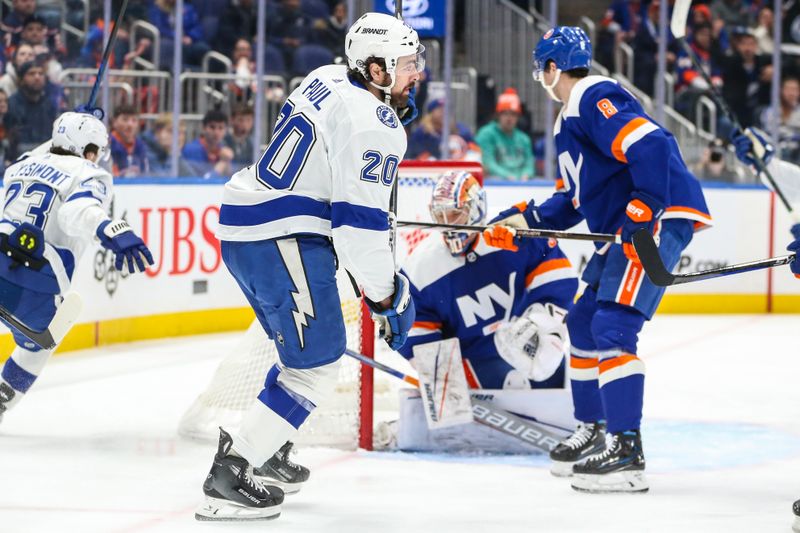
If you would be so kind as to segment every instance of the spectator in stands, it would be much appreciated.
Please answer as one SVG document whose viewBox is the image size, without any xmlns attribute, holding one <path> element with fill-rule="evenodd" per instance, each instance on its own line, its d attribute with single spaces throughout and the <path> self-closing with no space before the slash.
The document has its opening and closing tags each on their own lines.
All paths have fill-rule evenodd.
<svg viewBox="0 0 800 533">
<path fill-rule="evenodd" d="M 782 77 L 780 95 L 779 136 L 779 143 L 781 150 L 781 159 L 800 163 L 800 78 L 792 74 L 787 74 Z M 768 107 L 760 113 L 760 127 L 769 133 L 772 127 L 772 120 L 775 115 L 773 107 Z"/>
<path fill-rule="evenodd" d="M 28 44 L 35 47 L 35 46 L 40 45 L 47 46 L 47 26 L 45 20 L 41 17 L 34 14 L 25 19 L 20 34 L 20 43 Z"/>
<path fill-rule="evenodd" d="M 333 8 L 330 16 L 327 20 L 321 19 L 314 21 L 315 41 L 331 50 L 337 56 L 344 57 L 345 53 L 344 46 L 346 34 L 348 29 L 346 3 L 340 0 Z"/>
<path fill-rule="evenodd" d="M 278 47 L 284 54 L 286 65 L 291 64 L 291 60 L 294 50 L 308 41 L 311 28 L 311 20 L 302 12 L 300 0 L 282 0 L 280 7 L 268 18 L 267 27 L 268 42 Z"/>
<path fill-rule="evenodd" d="M 22 153 L 32 149 L 49 139 L 52 133 L 52 125 L 61 110 L 57 104 L 56 96 L 52 94 L 57 88 L 53 85 L 47 83 L 44 69 L 34 62 L 28 62 L 21 65 L 18 70 L 19 80 L 18 91 L 9 100 L 9 109 L 4 118 L 4 126 L 9 138 L 10 150 L 9 160 L 14 160 Z"/>
<path fill-rule="evenodd" d="M 484 171 L 488 176 L 515 181 L 526 181 L 534 177 L 534 164 L 532 144 L 529 136 L 516 128 L 522 109 L 520 99 L 515 89 L 509 87 L 498 99 L 496 107 L 496 119 L 480 129 L 476 136 L 476 141 L 480 148 Z"/>
<path fill-rule="evenodd" d="M 680 112 L 693 119 L 695 103 L 700 96 L 706 94 L 710 88 L 699 72 L 695 70 L 692 60 L 684 51 L 680 49 L 676 62 L 676 106 Z M 713 84 L 718 87 L 722 85 L 722 80 L 719 62 L 722 54 L 717 41 L 712 38 L 712 26 L 704 23 L 695 27 L 689 40 L 691 46 L 704 70 L 709 76 Z"/>
<path fill-rule="evenodd" d="M 15 50 L 12 61 L 6 64 L 6 73 L 0 79 L 0 88 L 10 97 L 17 92 L 18 80 L 17 72 L 20 66 L 25 63 L 32 62 L 35 58 L 33 46 L 28 45 L 20 45 Z"/>
<path fill-rule="evenodd" d="M 36 0 L 12 0 L 12 9 L 3 20 L 2 29 L 5 40 L 4 47 L 9 48 L 19 43 L 19 39 L 23 28 L 24 23 L 29 17 L 33 16 L 36 10 Z"/>
<path fill-rule="evenodd" d="M 225 10 L 220 18 L 219 27 L 215 48 L 226 56 L 230 56 L 239 40 L 244 40 L 251 43 L 256 34 L 256 3 L 252 0 L 232 0 Z"/>
<path fill-rule="evenodd" d="M 733 50 L 722 59 L 721 71 L 724 82 L 722 89 L 722 95 L 743 126 L 748 127 L 753 125 L 756 121 L 756 111 L 758 107 L 769 102 L 769 91 L 772 73 L 771 56 L 758 55 L 758 46 L 757 41 L 752 31 L 744 27 L 738 27 L 733 32 Z"/>
<path fill-rule="evenodd" d="M 770 7 L 765 6 L 759 11 L 757 25 L 753 32 L 758 43 L 758 49 L 760 54 L 772 54 L 774 46 L 773 31 L 774 13 Z"/>
<path fill-rule="evenodd" d="M 634 27 L 635 19 L 632 12 L 631 2 L 627 0 L 613 0 L 599 24 L 599 29 L 595 51 L 598 62 L 603 65 L 613 65 L 613 56 L 616 43 L 630 41 L 636 32 Z"/>
<path fill-rule="evenodd" d="M 700 160 L 692 168 L 693 173 L 701 180 L 732 182 L 736 182 L 740 183 L 747 180 L 747 176 L 742 169 L 742 165 L 737 164 L 728 157 L 726 157 L 728 150 L 725 141 L 719 138 L 711 141 L 704 150 Z"/>
<path fill-rule="evenodd" d="M 213 110 L 206 113 L 202 121 L 202 135 L 185 146 L 182 151 L 182 156 L 193 171 L 193 176 L 212 177 L 222 177 L 231 175 L 231 162 L 234 156 L 233 150 L 222 143 L 227 131 L 228 117 L 223 111 Z"/>
<path fill-rule="evenodd" d="M 0 175 L 5 167 L 8 160 L 7 156 L 8 152 L 9 143 L 3 123 L 3 117 L 7 114 L 9 97 L 1 88 L 0 90 Z"/>
<path fill-rule="evenodd" d="M 428 103 L 426 115 L 421 119 L 419 125 L 411 134 L 408 139 L 408 147 L 406 153 L 406 159 L 441 159 L 441 144 L 443 132 L 444 108 L 444 99 L 435 99 Z M 448 139 L 448 145 L 450 149 L 450 159 L 477 159 L 476 155 L 480 149 L 473 142 L 472 134 L 466 126 L 451 120 L 451 132 Z"/>
<path fill-rule="evenodd" d="M 128 104 L 123 104 L 115 107 L 112 120 L 112 129 L 110 143 L 110 150 L 112 161 L 112 174 L 116 177 L 130 177 L 148 175 L 148 165 L 145 142 L 139 137 L 139 117 L 137 109 L 133 106 Z"/>
<path fill-rule="evenodd" d="M 654 0 L 647 6 L 643 6 L 643 14 L 641 26 L 634 36 L 631 44 L 635 51 L 634 58 L 634 85 L 649 95 L 654 96 L 655 78 L 657 70 L 657 61 L 659 30 L 659 14 L 660 0 Z M 675 58 L 673 53 L 668 52 L 668 64 L 673 63 Z"/>
<path fill-rule="evenodd" d="M 747 4 L 742 0 L 714 0 L 711 5 L 712 14 L 714 18 L 722 20 L 726 26 L 730 27 L 743 26 L 749 26 L 752 21 L 751 15 Z"/>
<path fill-rule="evenodd" d="M 232 168 L 232 173 L 252 163 L 254 147 L 252 138 L 254 123 L 254 112 L 252 107 L 244 104 L 240 104 L 233 107 L 231 115 L 231 129 L 224 139 L 222 143 L 233 151 Z"/>
<path fill-rule="evenodd" d="M 153 124 L 152 128 L 142 133 L 142 139 L 145 144 L 149 173 L 153 176 L 161 176 L 186 177 L 194 175 L 194 171 L 182 157 L 178 157 L 178 176 L 173 176 L 171 161 L 173 130 L 173 121 L 171 113 L 164 113 L 159 116 Z M 179 149 L 183 148 L 186 135 L 186 127 L 182 122 L 179 131 Z"/>
<path fill-rule="evenodd" d="M 201 21 L 192 3 L 184 3 L 182 48 L 183 60 L 187 65 L 199 66 L 204 55 L 212 49 L 204 39 L 204 33 Z M 172 64 L 175 34 L 175 0 L 155 0 L 149 9 L 148 16 L 149 22 L 155 25 L 159 30 L 161 39 L 161 67 L 166 68 Z"/>
</svg>

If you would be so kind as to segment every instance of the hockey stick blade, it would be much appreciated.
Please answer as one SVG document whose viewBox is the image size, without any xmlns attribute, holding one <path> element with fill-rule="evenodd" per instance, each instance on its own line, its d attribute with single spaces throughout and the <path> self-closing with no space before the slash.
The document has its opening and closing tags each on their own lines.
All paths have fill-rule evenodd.
<svg viewBox="0 0 800 533">
<path fill-rule="evenodd" d="M 671 31 L 675 39 L 680 39 L 686 36 L 686 28 L 689 12 L 693 0 L 676 0 L 673 6 L 673 12 L 670 24 Z"/>
<path fill-rule="evenodd" d="M 483 395 L 470 393 L 473 406 L 473 417 L 474 421 L 508 435 L 542 451 L 549 453 L 568 432 L 563 435 L 559 435 L 542 425 L 496 407 L 490 402 L 478 397 Z M 345 354 L 356 359 L 365 365 L 382 371 L 418 388 L 420 382 L 415 378 L 352 350 L 346 349 Z"/>
<path fill-rule="evenodd" d="M 610 234 L 588 233 L 575 233 L 566 231 L 538 229 L 528 229 L 514 228 L 516 232 L 516 236 L 524 238 L 547 238 L 600 242 L 621 243 L 620 235 Z M 451 230 L 474 231 L 481 232 L 492 226 L 476 225 L 451 224 L 428 222 L 404 221 L 397 221 L 397 225 L 408 227 L 417 227 L 444 230 Z"/>
<path fill-rule="evenodd" d="M 70 292 L 65 295 L 47 329 L 43 331 L 36 331 L 30 328 L 5 309 L 0 306 L 0 316 L 5 322 L 18 330 L 26 337 L 43 349 L 48 350 L 54 349 L 68 332 L 77 319 L 82 308 L 82 300 L 78 293 Z"/>
<path fill-rule="evenodd" d="M 659 254 L 657 246 L 651 234 L 646 230 L 641 230 L 634 234 L 632 238 L 634 246 L 645 271 L 653 283 L 658 286 L 667 286 L 694 282 L 790 264 L 796 260 L 796 254 L 764 259 L 686 274 L 674 275 L 667 270 Z"/>
</svg>

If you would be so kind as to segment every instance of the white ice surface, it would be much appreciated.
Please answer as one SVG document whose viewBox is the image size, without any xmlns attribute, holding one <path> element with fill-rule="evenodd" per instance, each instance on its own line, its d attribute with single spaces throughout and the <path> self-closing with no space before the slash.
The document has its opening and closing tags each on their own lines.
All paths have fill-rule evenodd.
<svg viewBox="0 0 800 533">
<path fill-rule="evenodd" d="M 642 334 L 640 354 L 647 364 L 644 437 L 651 491 L 643 495 L 590 495 L 573 492 L 566 480 L 550 477 L 544 457 L 474 457 L 304 449 L 294 459 L 312 468 L 312 481 L 297 495 L 288 499 L 278 520 L 255 524 L 197 523 L 192 514 L 202 498 L 201 485 L 210 465 L 214 447 L 176 439 L 177 420 L 209 378 L 218 361 L 234 342 L 231 334 L 114 346 L 54 358 L 30 393 L 0 424 L 0 532 L 236 532 L 243 531 L 318 532 L 509 532 L 514 531 L 661 532 L 790 532 L 792 501 L 800 496 L 800 316 L 738 316 L 720 317 L 659 316 Z"/>
</svg>

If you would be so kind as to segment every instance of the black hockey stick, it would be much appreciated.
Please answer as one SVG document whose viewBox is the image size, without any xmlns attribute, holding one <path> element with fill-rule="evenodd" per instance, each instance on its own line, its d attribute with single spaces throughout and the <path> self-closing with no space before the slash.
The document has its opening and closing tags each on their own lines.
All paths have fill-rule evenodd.
<svg viewBox="0 0 800 533">
<path fill-rule="evenodd" d="M 695 68 L 709 86 L 709 93 L 720 109 L 729 119 L 737 130 L 744 132 L 740 122 L 727 104 L 717 88 L 713 84 L 708 73 L 704 70 L 695 53 L 686 40 L 686 25 L 692 0 L 676 0 L 673 9 L 670 27 L 674 37 L 681 45 L 683 49 L 690 58 Z M 783 192 L 779 187 L 760 156 L 753 150 L 750 151 L 759 173 L 763 173 L 773 190 L 790 213 L 794 214 L 794 210 Z"/>
<path fill-rule="evenodd" d="M 392 187 L 390 199 L 389 213 L 390 223 L 390 240 L 395 261 L 396 261 L 397 251 L 397 224 L 398 202 L 398 178 L 395 177 Z M 395 17 L 402 21 L 402 0 L 395 0 Z"/>
<path fill-rule="evenodd" d="M 577 240 L 598 242 L 621 243 L 620 235 L 612 234 L 584 233 L 576 233 L 565 231 L 537 229 L 526 229 L 514 228 L 518 237 L 529 238 L 549 238 L 569 240 Z M 483 231 L 492 226 L 452 224 L 448 224 L 429 222 L 398 221 L 398 225 L 410 227 L 417 227 L 446 230 L 479 231 Z"/>
<path fill-rule="evenodd" d="M 797 258 L 794 254 L 727 266 L 686 274 L 673 274 L 668 271 L 659 253 L 657 245 L 651 233 L 647 229 L 642 229 L 633 234 L 632 241 L 646 274 L 655 285 L 664 287 L 674 285 L 699 281 L 784 265 L 794 262 Z"/>
<path fill-rule="evenodd" d="M 476 391 L 470 391 L 473 415 L 474 421 L 508 435 L 538 449 L 548 453 L 567 435 L 567 430 L 561 435 L 553 432 L 542 424 L 527 419 L 494 406 L 491 401 L 486 400 L 485 395 Z M 415 378 L 354 351 L 347 349 L 345 353 L 365 365 L 385 372 L 418 388 L 420 382 Z"/>
<path fill-rule="evenodd" d="M 116 18 L 107 43 L 106 44 L 100 64 L 98 68 L 98 73 L 93 86 L 87 103 L 76 108 L 76 112 L 82 112 L 91 114 L 100 120 L 104 119 L 105 113 L 102 108 L 95 107 L 98 91 L 104 75 L 112 49 L 116 40 L 116 36 L 127 8 L 128 0 L 123 0 L 120 10 Z"/>
</svg>

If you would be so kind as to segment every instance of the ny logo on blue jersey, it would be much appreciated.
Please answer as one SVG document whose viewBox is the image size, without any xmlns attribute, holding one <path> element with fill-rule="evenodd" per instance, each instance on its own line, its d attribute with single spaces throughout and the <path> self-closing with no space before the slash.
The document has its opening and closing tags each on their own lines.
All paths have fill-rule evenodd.
<svg viewBox="0 0 800 533">
<path fill-rule="evenodd" d="M 479 289 L 475 293 L 475 298 L 469 295 L 460 296 L 455 300 L 466 327 L 471 327 L 477 324 L 478 320 L 490 320 L 496 316 L 495 303 L 499 305 L 504 311 L 502 320 L 508 320 L 514 303 L 514 284 L 517 272 L 511 272 L 509 276 L 509 291 L 505 291 L 494 282 Z"/>
<path fill-rule="evenodd" d="M 583 163 L 583 155 L 579 153 L 577 163 L 573 160 L 568 151 L 565 151 L 558 155 L 559 170 L 567 192 L 571 188 L 570 184 L 574 182 L 575 188 L 572 201 L 573 205 L 576 209 L 580 207 L 580 174 Z"/>
</svg>

